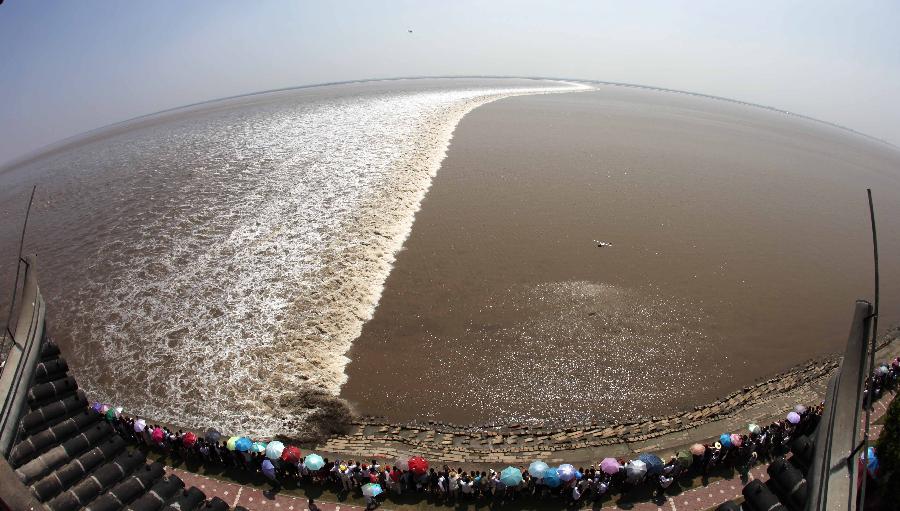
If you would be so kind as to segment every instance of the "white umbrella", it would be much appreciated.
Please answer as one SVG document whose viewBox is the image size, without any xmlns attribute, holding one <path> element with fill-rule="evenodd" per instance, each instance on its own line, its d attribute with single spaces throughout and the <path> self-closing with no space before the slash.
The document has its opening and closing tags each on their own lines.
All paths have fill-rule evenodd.
<svg viewBox="0 0 900 511">
<path fill-rule="evenodd" d="M 272 460 L 276 460 L 280 458 L 285 447 L 283 443 L 277 440 L 268 443 L 266 447 L 265 452 L 266 457 Z"/>
</svg>

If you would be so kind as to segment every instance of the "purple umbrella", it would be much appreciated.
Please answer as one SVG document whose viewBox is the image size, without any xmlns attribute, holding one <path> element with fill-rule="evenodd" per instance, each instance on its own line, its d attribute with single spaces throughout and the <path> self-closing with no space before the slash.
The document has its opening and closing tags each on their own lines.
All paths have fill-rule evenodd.
<svg viewBox="0 0 900 511">
<path fill-rule="evenodd" d="M 603 459 L 600 464 L 601 468 L 603 472 L 609 475 L 613 475 L 619 472 L 621 466 L 618 461 L 614 458 L 608 458 Z"/>
<path fill-rule="evenodd" d="M 102 404 L 98 402 L 94 402 L 92 406 L 92 410 L 97 413 L 100 413 L 101 409 L 103 405 Z"/>
<path fill-rule="evenodd" d="M 271 479 L 275 479 L 276 475 L 275 474 L 275 468 L 272 462 L 268 459 L 264 459 L 261 466 L 262 472 L 267 478 Z"/>
<path fill-rule="evenodd" d="M 795 425 L 799 423 L 801 419 L 800 415 L 796 412 L 795 411 L 791 411 L 791 412 L 787 414 L 787 419 L 791 424 L 795 424 Z"/>
</svg>

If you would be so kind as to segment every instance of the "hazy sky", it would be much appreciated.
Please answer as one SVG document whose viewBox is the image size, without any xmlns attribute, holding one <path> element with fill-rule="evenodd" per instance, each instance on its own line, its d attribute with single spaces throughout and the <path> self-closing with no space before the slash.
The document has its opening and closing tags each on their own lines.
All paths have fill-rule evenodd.
<svg viewBox="0 0 900 511">
<path fill-rule="evenodd" d="M 637 83 L 713 94 L 781 108 L 836 123 L 900 144 L 900 8 L 898 0 L 833 2 L 753 1 L 618 2 L 358 1 L 155 1 L 151 2 L 7 0 L 0 6 L 0 164 L 47 144 L 90 129 L 167 108 L 230 95 L 327 81 L 418 75 L 468 75 L 491 74 L 568 77 Z"/>
</svg>

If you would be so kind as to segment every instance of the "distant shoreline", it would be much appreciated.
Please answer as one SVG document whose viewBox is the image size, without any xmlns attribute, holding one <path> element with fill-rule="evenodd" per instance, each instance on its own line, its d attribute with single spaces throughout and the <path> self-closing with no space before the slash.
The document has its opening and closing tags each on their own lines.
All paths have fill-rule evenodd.
<svg viewBox="0 0 900 511">
<path fill-rule="evenodd" d="M 307 84 L 238 94 L 191 103 L 141 115 L 76 134 L 48 144 L 5 162 L 0 162 L 0 176 L 9 171 L 37 160 L 91 140 L 93 137 L 102 138 L 106 132 L 119 128 L 125 128 L 139 121 L 152 119 L 162 115 L 220 102 L 260 95 L 323 87 L 379 82 L 410 80 L 443 79 L 510 79 L 567 82 L 596 85 L 605 85 L 636 88 L 661 92 L 683 94 L 763 109 L 826 125 L 885 145 L 900 152 L 900 146 L 883 139 L 839 124 L 775 107 L 709 94 L 657 86 L 622 82 L 614 82 L 595 79 L 504 75 L 449 75 L 447 76 L 413 76 L 360 79 Z"/>
</svg>

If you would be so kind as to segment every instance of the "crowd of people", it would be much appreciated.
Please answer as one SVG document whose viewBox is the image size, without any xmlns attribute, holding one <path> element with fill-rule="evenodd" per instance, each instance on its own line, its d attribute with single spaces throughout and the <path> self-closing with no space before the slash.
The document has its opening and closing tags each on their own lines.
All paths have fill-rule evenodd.
<svg viewBox="0 0 900 511">
<path fill-rule="evenodd" d="M 814 430 L 822 413 L 822 405 L 808 408 L 799 404 L 783 419 L 763 427 L 750 423 L 745 433 L 724 433 L 715 442 L 694 444 L 665 461 L 652 454 L 643 454 L 633 460 L 607 458 L 589 466 L 575 467 L 566 463 L 555 468 L 537 460 L 528 466 L 508 467 L 500 471 L 430 466 L 427 460 L 417 457 L 390 462 L 341 458 L 330 460 L 314 453 L 302 455 L 299 447 L 278 442 L 254 442 L 245 437 L 224 438 L 219 432 L 211 429 L 201 436 L 191 432 L 173 431 L 163 426 L 146 424 L 144 420 L 124 415 L 121 410 L 97 403 L 93 410 L 104 415 L 123 436 L 135 442 L 183 459 L 259 473 L 270 480 L 276 492 L 286 480 L 322 485 L 330 485 L 339 492 L 363 494 L 369 508 L 375 507 L 386 492 L 400 495 L 413 493 L 444 501 L 491 499 L 506 500 L 523 496 L 554 497 L 573 504 L 587 500 L 598 500 L 610 493 L 624 494 L 642 486 L 659 498 L 682 476 L 706 475 L 721 469 L 748 470 L 755 463 L 783 456 L 789 449 L 791 441 Z M 900 356 L 889 365 L 883 364 L 876 370 L 875 379 L 866 383 L 879 396 L 887 389 L 894 389 L 900 376 Z"/>
</svg>

